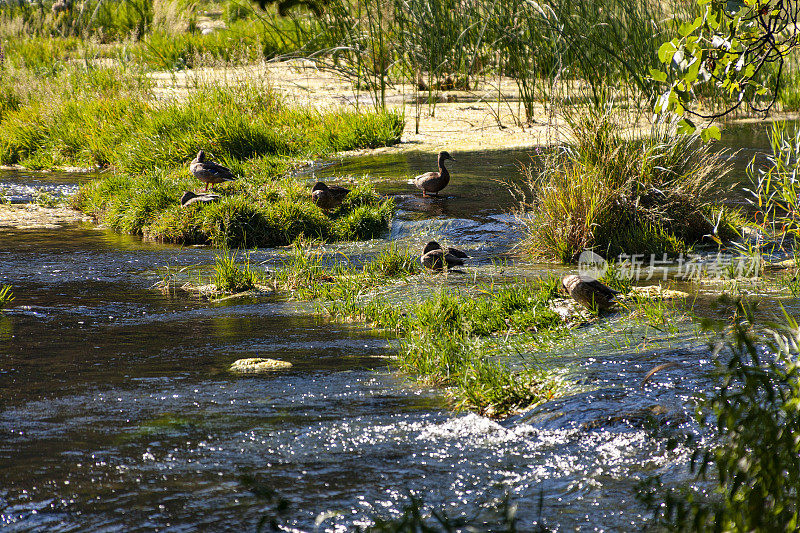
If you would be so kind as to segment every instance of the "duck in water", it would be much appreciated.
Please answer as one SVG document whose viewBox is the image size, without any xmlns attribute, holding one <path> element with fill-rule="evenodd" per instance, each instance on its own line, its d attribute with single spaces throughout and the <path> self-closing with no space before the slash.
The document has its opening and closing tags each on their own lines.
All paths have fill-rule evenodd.
<svg viewBox="0 0 800 533">
<path fill-rule="evenodd" d="M 341 205 L 350 190 L 344 187 L 338 186 L 329 186 L 322 182 L 318 182 L 313 186 L 311 194 L 313 202 L 319 207 L 324 210 L 329 210 L 337 207 Z"/>
<path fill-rule="evenodd" d="M 443 249 L 439 243 L 435 241 L 431 241 L 425 245 L 420 261 L 423 266 L 430 269 L 440 271 L 446 268 L 451 268 L 455 266 L 463 266 L 464 260 L 469 256 L 464 252 L 455 248 L 449 248 Z"/>
<path fill-rule="evenodd" d="M 592 311 L 601 312 L 610 310 L 617 302 L 616 297 L 620 292 L 613 289 L 596 280 L 587 280 L 573 274 L 562 277 L 562 286 L 573 299 Z"/>
<path fill-rule="evenodd" d="M 208 192 L 208 186 L 211 185 L 213 191 L 213 185 L 229 181 L 235 180 L 236 178 L 227 167 L 218 164 L 211 161 L 206 161 L 204 150 L 200 150 L 194 160 L 190 163 L 189 170 L 195 177 L 206 184 L 204 192 Z"/>
<path fill-rule="evenodd" d="M 443 151 L 438 154 L 438 162 L 439 172 L 429 172 L 416 176 L 413 180 L 414 185 L 423 191 L 423 197 L 427 197 L 429 193 L 438 197 L 437 193 L 447 186 L 450 180 L 450 176 L 449 172 L 444 165 L 444 161 L 449 160 L 456 161 L 447 151 Z"/>
</svg>

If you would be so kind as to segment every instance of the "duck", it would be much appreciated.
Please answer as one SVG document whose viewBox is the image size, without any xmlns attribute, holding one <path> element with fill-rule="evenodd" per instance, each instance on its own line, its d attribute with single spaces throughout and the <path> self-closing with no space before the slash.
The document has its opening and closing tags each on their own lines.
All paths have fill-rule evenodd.
<svg viewBox="0 0 800 533">
<path fill-rule="evenodd" d="M 312 200 L 320 209 L 329 210 L 335 208 L 341 205 L 350 190 L 344 187 L 338 186 L 329 186 L 323 182 L 317 182 L 313 187 L 311 192 Z"/>
<path fill-rule="evenodd" d="M 468 258 L 467 254 L 461 250 L 456 248 L 442 248 L 438 242 L 434 241 L 429 241 L 424 248 L 420 260 L 421 264 L 425 267 L 434 270 L 440 271 L 446 267 L 451 268 L 455 266 L 462 266 L 464 263 L 464 259 Z"/>
<path fill-rule="evenodd" d="M 573 274 L 562 277 L 562 287 L 566 290 L 570 297 L 585 307 L 594 312 L 601 312 L 610 310 L 617 302 L 616 297 L 620 292 L 612 289 L 599 281 L 591 279 L 586 279 Z"/>
<path fill-rule="evenodd" d="M 211 161 L 206 161 L 204 150 L 200 150 L 195 158 L 190 164 L 189 169 L 195 177 L 206 184 L 204 192 L 208 192 L 208 186 L 211 185 L 213 191 L 213 185 L 237 179 L 228 168 Z"/>
<path fill-rule="evenodd" d="M 450 174 L 444 165 L 444 161 L 449 160 L 456 161 L 447 151 L 443 151 L 438 154 L 438 162 L 439 172 L 429 172 L 416 176 L 413 180 L 414 185 L 423 191 L 423 197 L 427 197 L 429 192 L 438 197 L 437 193 L 447 186 L 450 180 Z"/>
<path fill-rule="evenodd" d="M 192 191 L 185 191 L 180 200 L 181 206 L 185 208 L 190 206 L 196 203 L 207 203 L 215 201 L 220 199 L 220 196 L 216 194 L 198 194 Z"/>
</svg>

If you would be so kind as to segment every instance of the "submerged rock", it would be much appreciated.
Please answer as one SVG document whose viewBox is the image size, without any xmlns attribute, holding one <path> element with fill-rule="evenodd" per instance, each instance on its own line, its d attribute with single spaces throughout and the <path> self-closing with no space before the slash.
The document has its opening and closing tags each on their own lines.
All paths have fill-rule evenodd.
<svg viewBox="0 0 800 533">
<path fill-rule="evenodd" d="M 688 298 L 690 295 L 686 292 L 664 288 L 659 285 L 652 285 L 650 286 L 634 287 L 625 295 L 625 299 L 629 299 L 634 297 L 655 300 L 668 300 L 684 298 Z"/>
<path fill-rule="evenodd" d="M 291 368 L 293 364 L 287 361 L 278 360 L 267 358 L 247 358 L 236 360 L 230 367 L 228 371 L 242 373 L 259 373 Z"/>
</svg>

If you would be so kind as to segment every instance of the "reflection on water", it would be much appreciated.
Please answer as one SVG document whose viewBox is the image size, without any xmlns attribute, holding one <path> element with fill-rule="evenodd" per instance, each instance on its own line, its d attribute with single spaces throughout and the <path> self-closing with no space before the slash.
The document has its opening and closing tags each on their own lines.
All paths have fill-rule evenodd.
<svg viewBox="0 0 800 533">
<path fill-rule="evenodd" d="M 33 172 L 21 170 L 3 170 L 0 174 L 0 200 L 10 203 L 31 203 L 40 195 L 45 192 L 55 198 L 68 197 L 75 193 L 80 183 L 84 183 L 96 177 L 96 174 L 84 173 L 79 174 L 63 172 Z"/>
<path fill-rule="evenodd" d="M 539 494 L 543 494 L 545 523 L 560 530 L 628 531 L 640 528 L 646 516 L 634 496 L 638 481 L 654 473 L 676 482 L 685 479 L 686 450 L 666 451 L 665 440 L 651 437 L 654 425 L 667 436 L 691 426 L 691 396 L 712 386 L 705 373 L 711 364 L 706 342 L 697 339 L 691 321 L 678 322 L 679 335 L 669 336 L 611 317 L 604 326 L 580 329 L 546 361 L 575 386 L 571 394 L 499 423 L 471 414 L 451 412 L 438 392 L 406 382 L 386 367 L 393 350 L 388 340 L 361 327 L 328 323 L 299 311 L 296 303 L 271 296 L 211 303 L 185 295 L 164 295 L 152 289 L 159 267 L 212 264 L 214 250 L 158 245 L 88 227 L 16 231 L 4 234 L 0 257 L 0 284 L 12 283 L 16 299 L 0 320 L 0 522 L 10 530 L 121 530 L 252 529 L 273 507 L 247 490 L 242 477 L 255 476 L 289 502 L 288 524 L 302 531 L 316 531 L 315 518 L 325 511 L 341 511 L 323 522 L 322 530 L 340 530 L 378 513 L 397 512 L 411 490 L 433 505 L 447 504 L 449 514 L 471 513 L 475 506 L 497 500 L 508 490 L 518 504 L 522 530 L 539 516 Z M 515 203 L 499 180 L 514 176 L 525 151 L 454 155 L 453 182 L 442 199 L 423 200 L 405 180 L 436 163 L 430 154 L 368 158 L 333 167 L 324 172 L 370 174 L 381 178 L 380 191 L 397 196 L 399 212 L 387 236 L 415 246 L 431 238 L 462 244 L 476 256 L 472 268 L 483 269 L 515 239 L 516 223 L 506 212 Z M 242 357 L 269 357 L 292 362 L 292 369 L 265 375 L 233 376 L 225 369 Z M 385 240 L 330 246 L 355 257 L 381 249 Z M 275 269 L 286 250 L 253 251 L 251 262 Z M 642 386 L 641 381 L 651 368 L 667 362 L 677 363 Z M 453 275 L 440 284 L 464 283 Z"/>
</svg>

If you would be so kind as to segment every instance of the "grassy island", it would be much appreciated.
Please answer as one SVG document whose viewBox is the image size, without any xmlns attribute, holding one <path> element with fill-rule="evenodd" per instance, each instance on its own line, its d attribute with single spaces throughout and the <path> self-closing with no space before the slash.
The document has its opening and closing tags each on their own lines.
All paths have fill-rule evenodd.
<svg viewBox="0 0 800 533">
<path fill-rule="evenodd" d="M 380 198 L 369 184 L 357 185 L 342 206 L 327 214 L 311 203 L 309 189 L 299 180 L 284 177 L 289 170 L 312 157 L 347 150 L 397 143 L 404 124 L 403 116 L 395 112 L 341 110 L 324 111 L 287 106 L 268 88 L 252 84 L 199 86 L 190 90 L 187 97 L 163 102 L 153 99 L 148 78 L 123 69 L 88 68 L 73 67 L 50 79 L 38 79 L 29 72 L 22 84 L 5 81 L 3 106 L 0 111 L 0 162 L 35 169 L 45 169 L 68 165 L 107 169 L 109 174 L 82 187 L 71 204 L 115 230 L 165 242 L 190 244 L 207 243 L 223 246 L 267 246 L 288 244 L 300 235 L 327 240 L 354 240 L 375 237 L 385 230 L 392 211 L 392 201 Z M 179 201 L 182 193 L 202 185 L 187 171 L 188 164 L 201 148 L 238 175 L 240 179 L 219 187 L 221 201 L 182 208 Z"/>
</svg>

